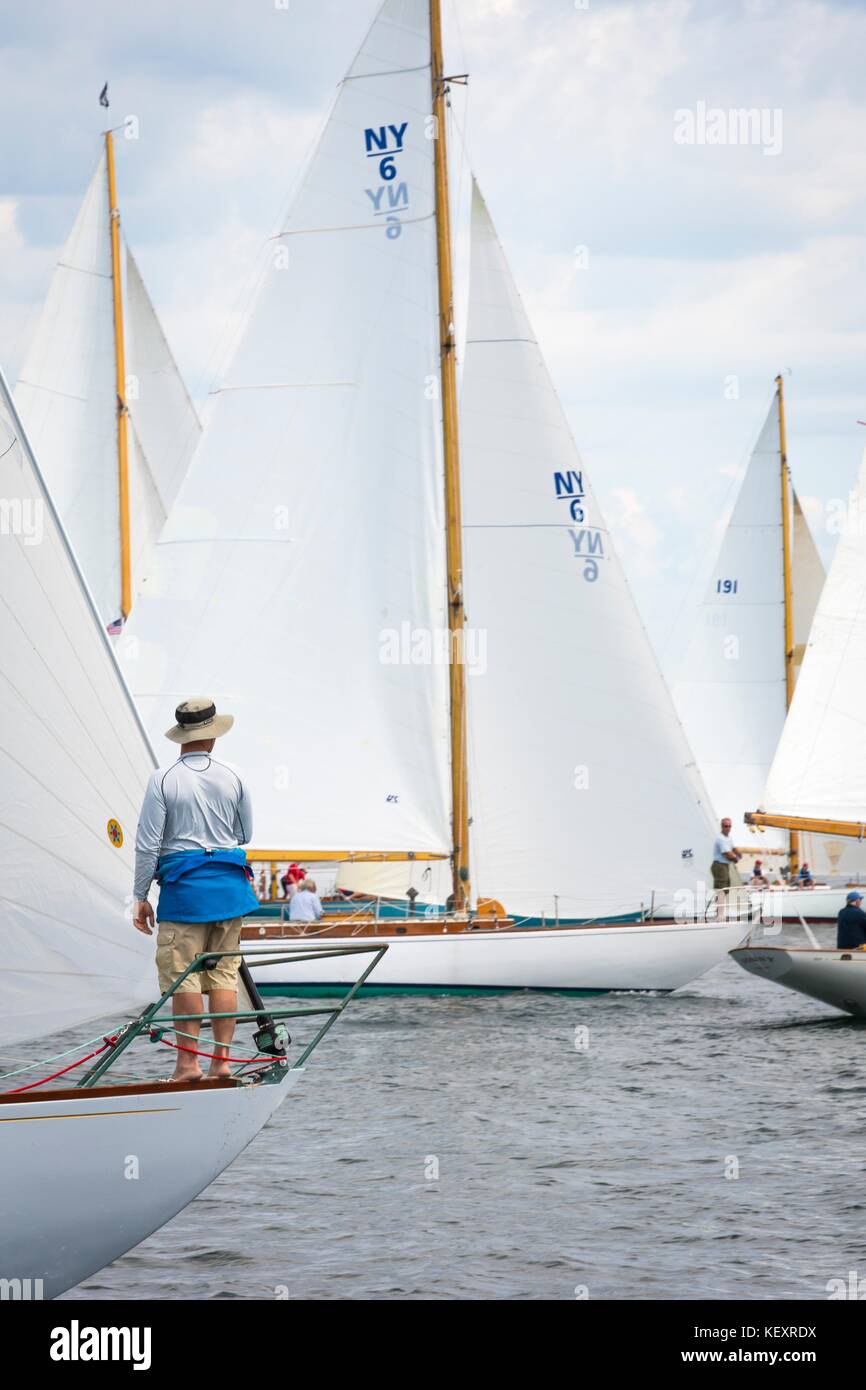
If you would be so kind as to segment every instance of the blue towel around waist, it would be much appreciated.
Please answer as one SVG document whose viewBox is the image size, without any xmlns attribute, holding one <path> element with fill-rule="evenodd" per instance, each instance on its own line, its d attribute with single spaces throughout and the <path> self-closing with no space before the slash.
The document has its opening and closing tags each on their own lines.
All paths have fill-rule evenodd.
<svg viewBox="0 0 866 1390">
<path fill-rule="evenodd" d="M 260 906 L 251 885 L 246 863 L 246 851 L 240 847 L 236 849 L 199 850 L 173 853 L 161 857 L 157 864 L 156 879 L 160 886 L 160 894 L 157 910 L 157 921 L 198 923 L 224 920 L 242 916 Z"/>
</svg>

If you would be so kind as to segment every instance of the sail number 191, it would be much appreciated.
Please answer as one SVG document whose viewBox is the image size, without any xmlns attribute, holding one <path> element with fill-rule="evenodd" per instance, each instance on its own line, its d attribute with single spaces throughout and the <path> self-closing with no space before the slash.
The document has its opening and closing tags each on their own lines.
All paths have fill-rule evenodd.
<svg viewBox="0 0 866 1390">
<path fill-rule="evenodd" d="M 734 579 L 718 579 L 716 588 L 717 593 L 729 595 L 738 593 L 738 580 Z"/>
</svg>

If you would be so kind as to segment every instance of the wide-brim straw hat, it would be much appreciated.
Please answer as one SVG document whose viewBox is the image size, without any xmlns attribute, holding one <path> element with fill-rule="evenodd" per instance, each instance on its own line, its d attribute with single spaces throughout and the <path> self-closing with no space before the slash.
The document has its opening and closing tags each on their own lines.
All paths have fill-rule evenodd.
<svg viewBox="0 0 866 1390">
<path fill-rule="evenodd" d="M 176 724 L 166 732 L 166 737 L 173 742 L 180 744 L 219 737 L 229 731 L 234 723 L 234 717 L 230 715 L 218 715 L 213 699 L 199 698 L 185 701 L 177 707 L 175 714 Z"/>
</svg>

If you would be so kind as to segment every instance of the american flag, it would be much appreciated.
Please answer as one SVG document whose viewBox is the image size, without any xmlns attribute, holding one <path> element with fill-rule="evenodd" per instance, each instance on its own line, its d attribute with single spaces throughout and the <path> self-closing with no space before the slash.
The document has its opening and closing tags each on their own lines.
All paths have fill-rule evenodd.
<svg viewBox="0 0 866 1390">
<path fill-rule="evenodd" d="M 124 621 L 122 617 L 121 617 L 114 620 L 107 625 L 107 631 L 109 635 L 114 636 L 118 635 L 123 631 Z"/>
</svg>

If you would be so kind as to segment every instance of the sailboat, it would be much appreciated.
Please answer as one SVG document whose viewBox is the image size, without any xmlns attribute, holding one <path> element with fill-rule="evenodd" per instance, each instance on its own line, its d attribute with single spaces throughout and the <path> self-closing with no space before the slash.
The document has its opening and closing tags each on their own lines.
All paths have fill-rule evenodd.
<svg viewBox="0 0 866 1390">
<path fill-rule="evenodd" d="M 866 766 L 866 727 L 862 707 L 862 680 L 866 673 L 866 557 L 863 541 L 863 519 L 866 514 L 866 458 L 864 454 L 849 511 L 849 523 L 839 539 L 814 619 L 793 701 L 758 811 L 747 814 L 749 824 L 785 829 L 797 834 L 830 835 L 862 846 L 865 839 L 863 770 Z M 866 1016 L 866 951 L 818 948 L 814 943 L 805 948 L 750 944 L 731 953 L 744 969 L 858 1016 Z"/>
<path fill-rule="evenodd" d="M 824 570 L 788 467 L 783 377 L 776 379 L 772 401 L 741 483 L 694 625 L 674 696 L 718 821 L 727 814 L 733 822 L 735 842 L 750 867 L 758 857 L 771 878 L 790 863 L 791 883 L 759 895 L 765 915 L 788 920 L 834 920 L 844 900 L 845 888 L 817 884 L 813 889 L 799 889 L 792 884 L 800 862 L 808 862 L 814 875 L 846 876 L 866 870 L 866 854 L 846 851 L 838 838 L 771 829 L 745 834 L 745 817 L 760 801 L 796 687 L 803 656 L 824 582 Z"/>
<path fill-rule="evenodd" d="M 205 688 L 237 715 L 230 754 L 256 786 L 257 845 L 252 860 L 410 864 L 448 875 L 449 913 L 396 920 L 341 920 L 306 933 L 300 941 L 388 939 L 393 947 L 375 975 L 378 988 L 673 989 L 714 965 L 746 929 L 741 922 L 695 920 L 697 884 L 709 862 L 712 828 L 682 731 L 483 201 L 476 189 L 466 354 L 458 402 L 447 147 L 448 95 L 439 0 L 386 0 L 343 83 L 273 257 L 144 582 L 130 626 L 140 656 L 128 673 L 147 726 L 156 731 L 182 690 Z M 324 989 L 343 978 L 318 959 L 297 980 Z M 250 924 L 250 949 L 289 928 Z M 687 899 L 683 920 L 648 921 L 655 888 L 656 917 Z M 255 978 L 281 989 L 289 983 L 264 964 Z"/>
<path fill-rule="evenodd" d="M 0 495 L 4 500 L 0 579 L 0 859 L 3 893 L 0 981 L 0 1049 L 22 1044 L 97 1019 L 140 1010 L 150 997 L 154 945 L 134 931 L 124 909 L 132 876 L 132 836 L 140 798 L 154 762 L 151 746 L 116 664 L 113 649 L 46 488 L 6 384 L 0 372 Z M 302 1075 L 305 1059 L 346 1001 L 342 1001 L 292 1067 L 274 1054 L 260 1074 L 182 1084 L 102 1084 L 102 1069 L 159 1015 L 152 1004 L 133 1021 L 91 1044 L 81 1060 L 105 1054 L 74 1088 L 43 1089 L 28 1058 L 0 1097 L 0 1183 L 7 1195 L 0 1246 L 0 1278 L 14 1296 L 54 1297 L 120 1256 L 183 1208 L 248 1145 Z M 67 1051 L 50 1075 L 77 1077 Z"/>
<path fill-rule="evenodd" d="M 15 391 L 15 399 L 57 507 L 106 625 L 116 636 L 129 614 L 141 567 L 168 514 L 202 430 L 129 246 L 122 241 L 115 171 L 113 132 L 108 131 L 85 197 L 57 265 Z"/>
</svg>

